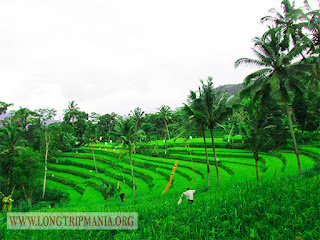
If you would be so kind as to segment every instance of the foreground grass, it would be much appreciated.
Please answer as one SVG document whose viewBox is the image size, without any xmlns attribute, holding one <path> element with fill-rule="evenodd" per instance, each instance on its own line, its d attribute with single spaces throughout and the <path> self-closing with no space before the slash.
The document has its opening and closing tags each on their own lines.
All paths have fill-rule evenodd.
<svg viewBox="0 0 320 240">
<path fill-rule="evenodd" d="M 97 231 L 76 230 L 60 231 L 56 230 L 46 231 L 8 231 L 3 223 L 1 227 L 0 239 L 320 239 L 320 195 L 319 164 L 311 170 L 305 171 L 302 176 L 280 178 L 273 181 L 264 181 L 259 184 L 252 182 L 247 182 L 226 187 L 214 188 L 207 192 L 198 194 L 193 205 L 188 204 L 185 199 L 181 205 L 177 205 L 178 197 L 169 197 L 141 199 L 133 200 L 124 203 L 118 202 L 101 202 L 89 205 L 81 205 L 71 208 L 52 209 L 49 211 L 74 212 L 80 211 L 85 212 L 89 211 L 132 212 L 139 212 L 139 229 L 134 231 Z"/>
</svg>

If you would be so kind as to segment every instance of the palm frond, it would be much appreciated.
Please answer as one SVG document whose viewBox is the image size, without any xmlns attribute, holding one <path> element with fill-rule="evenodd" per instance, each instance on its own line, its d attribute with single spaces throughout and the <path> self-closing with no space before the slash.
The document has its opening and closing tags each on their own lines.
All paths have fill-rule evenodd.
<svg viewBox="0 0 320 240">
<path fill-rule="evenodd" d="M 272 69 L 268 68 L 264 68 L 250 74 L 246 77 L 244 81 L 244 85 L 246 86 L 251 83 L 251 82 L 256 80 L 262 77 L 266 77 L 272 73 L 273 71 Z"/>
<path fill-rule="evenodd" d="M 224 129 L 225 131 L 226 132 L 227 132 L 226 128 L 221 124 L 219 123 L 214 124 L 219 127 Z"/>
<path fill-rule="evenodd" d="M 236 69 L 239 65 L 247 64 L 248 65 L 253 65 L 258 66 L 267 67 L 267 64 L 262 61 L 248 58 L 241 58 L 236 61 L 234 66 L 235 66 Z"/>
<path fill-rule="evenodd" d="M 302 53 L 308 46 L 306 45 L 300 45 L 302 46 L 295 47 L 287 54 L 282 56 L 285 56 L 285 59 L 286 63 L 290 63 Z"/>
<path fill-rule="evenodd" d="M 266 56 L 261 53 L 255 49 L 252 49 L 252 51 L 253 51 L 255 55 L 259 60 L 260 61 L 265 63 L 265 65 L 271 65 L 270 58 L 267 57 L 269 56 Z"/>
<path fill-rule="evenodd" d="M 240 97 L 243 98 L 252 96 L 260 89 L 263 84 L 267 83 L 270 77 L 271 76 L 263 76 L 253 81 L 249 83 L 251 84 L 246 85 L 246 86 L 240 93 Z"/>
</svg>

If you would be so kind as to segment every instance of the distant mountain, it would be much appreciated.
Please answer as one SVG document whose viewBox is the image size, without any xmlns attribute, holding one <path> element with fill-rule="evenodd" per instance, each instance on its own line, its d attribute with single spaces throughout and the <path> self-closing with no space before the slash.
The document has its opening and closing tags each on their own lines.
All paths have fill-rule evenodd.
<svg viewBox="0 0 320 240">
<path fill-rule="evenodd" d="M 226 94 L 227 98 L 228 97 L 232 95 L 237 96 L 244 87 L 245 86 L 241 83 L 239 84 L 228 84 L 220 86 L 216 88 L 214 88 L 222 94 Z"/>
</svg>

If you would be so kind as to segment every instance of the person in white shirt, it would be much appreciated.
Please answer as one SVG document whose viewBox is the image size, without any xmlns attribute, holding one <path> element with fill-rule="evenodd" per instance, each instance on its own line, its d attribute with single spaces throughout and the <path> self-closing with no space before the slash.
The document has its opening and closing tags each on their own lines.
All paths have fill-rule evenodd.
<svg viewBox="0 0 320 240">
<path fill-rule="evenodd" d="M 187 189 L 188 191 L 182 193 L 181 197 L 183 197 L 184 194 L 187 198 L 189 203 L 192 204 L 194 200 L 193 201 L 193 196 L 196 192 L 196 190 L 190 190 L 190 189 L 188 186 Z"/>
</svg>

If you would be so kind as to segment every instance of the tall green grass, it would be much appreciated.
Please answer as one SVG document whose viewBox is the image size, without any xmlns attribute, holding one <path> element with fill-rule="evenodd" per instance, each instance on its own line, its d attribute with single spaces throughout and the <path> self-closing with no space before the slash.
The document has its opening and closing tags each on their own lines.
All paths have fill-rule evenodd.
<svg viewBox="0 0 320 240">
<path fill-rule="evenodd" d="M 138 212 L 139 218 L 139 229 L 122 231 L 75 230 L 59 231 L 55 230 L 47 231 L 7 231 L 4 223 L 1 227 L 0 238 L 5 239 L 320 239 L 320 190 L 319 171 L 312 173 L 310 178 L 302 176 L 281 178 L 276 180 L 263 181 L 259 184 L 252 182 L 245 182 L 224 187 L 216 188 L 196 196 L 194 204 L 189 204 L 184 200 L 181 205 L 177 205 L 179 196 L 168 198 L 151 198 L 139 202 L 111 203 L 84 205 L 67 208 L 55 209 L 55 211 L 80 211 L 84 212 L 89 211 Z"/>
</svg>

